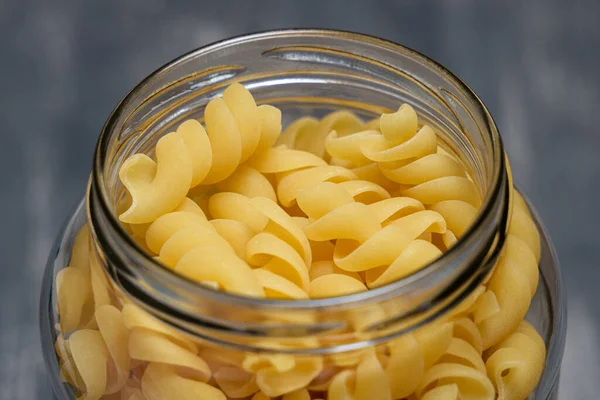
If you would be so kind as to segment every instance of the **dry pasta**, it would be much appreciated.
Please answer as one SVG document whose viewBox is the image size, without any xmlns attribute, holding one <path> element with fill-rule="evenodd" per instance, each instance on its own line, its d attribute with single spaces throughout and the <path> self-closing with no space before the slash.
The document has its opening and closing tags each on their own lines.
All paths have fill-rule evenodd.
<svg viewBox="0 0 600 400">
<path fill-rule="evenodd" d="M 120 170 L 120 178 L 132 198 L 132 206 L 120 215 L 121 222 L 130 223 L 148 223 L 165 213 L 173 210 L 183 200 L 190 188 L 203 184 L 212 184 L 224 181 L 232 175 L 240 164 L 250 158 L 258 149 L 263 150 L 269 148 L 279 134 L 281 115 L 276 108 L 268 106 L 257 107 L 252 95 L 242 86 L 233 84 L 223 92 L 223 98 L 214 99 L 207 104 L 204 117 L 206 129 L 196 120 L 188 120 L 182 123 L 175 132 L 166 135 L 159 140 L 156 146 L 156 162 L 144 154 L 136 154 L 126 160 Z M 235 185 L 237 177 L 222 185 Z"/>
<path fill-rule="evenodd" d="M 476 321 L 482 336 L 484 350 L 496 344 L 516 330 L 526 314 L 537 287 L 539 276 L 538 267 L 540 250 L 539 235 L 523 201 L 518 193 L 514 192 L 516 197 L 521 200 L 515 201 L 509 232 L 503 252 L 487 285 L 487 292 L 483 294 L 485 300 L 475 305 L 475 312 L 482 315 Z"/>
<path fill-rule="evenodd" d="M 416 392 L 420 399 L 428 400 L 437 399 L 447 399 L 494 400 L 496 393 L 492 384 L 486 373 L 486 369 L 481 352 L 476 347 L 480 341 L 476 335 L 468 337 L 471 341 L 455 336 L 451 340 L 445 351 L 432 367 L 427 370 L 417 388 Z M 454 334 L 462 332 L 455 329 Z"/>
<path fill-rule="evenodd" d="M 277 140 L 277 144 L 284 145 L 290 148 L 296 149 L 312 153 L 328 161 L 327 154 L 325 151 L 325 137 L 333 130 L 337 132 L 341 135 L 345 135 L 357 132 L 364 129 L 365 125 L 363 121 L 351 112 L 343 111 L 338 111 L 326 115 L 322 120 L 318 120 L 312 117 L 306 117 L 300 118 L 289 125 Z M 372 127 L 377 121 L 371 122 L 366 126 Z"/>
<path fill-rule="evenodd" d="M 448 225 L 448 230 L 443 237 L 446 247 L 451 246 L 466 230 L 474 219 L 481 201 L 479 194 L 473 182 L 469 179 L 464 167 L 449 154 L 438 148 L 436 133 L 426 124 L 419 128 L 416 111 L 405 103 L 395 113 L 382 115 L 380 119 L 380 133 L 376 131 L 365 131 L 346 136 L 339 137 L 336 132 L 331 132 L 327 139 L 327 150 L 336 156 L 347 160 L 355 167 L 369 168 L 369 162 L 375 163 L 386 178 L 398 184 L 398 193 L 416 199 L 443 215 Z"/>
<path fill-rule="evenodd" d="M 490 355 L 487 359 L 486 364 L 487 371 L 498 393 L 498 400 L 513 400 L 525 398 L 533 391 L 542 374 L 546 352 L 544 341 L 536 331 L 529 323 L 522 321 L 515 332 L 489 351 Z"/>
<path fill-rule="evenodd" d="M 179 273 L 191 279 L 201 283 L 214 283 L 223 290 L 238 293 L 243 293 L 249 296 L 262 297 L 264 293 L 259 281 L 252 272 L 248 265 L 238 258 L 234 250 L 225 239 L 221 237 L 203 215 L 189 212 L 183 212 L 179 211 L 165 214 L 154 221 L 149 227 L 146 234 L 146 242 L 151 251 L 159 255 L 159 260 Z"/>
<path fill-rule="evenodd" d="M 321 118 L 303 117 L 290 124 L 281 135 L 281 112 L 273 106 L 257 105 L 249 91 L 236 83 L 207 104 L 204 123 L 188 119 L 158 141 L 152 158 L 142 154 L 131 155 L 123 164 L 119 175 L 127 193 L 119 205 L 120 219 L 138 244 L 162 265 L 197 283 L 238 295 L 290 301 L 334 297 L 370 290 L 409 276 L 437 258 L 465 234 L 477 214 L 482 198 L 462 162 L 440 147 L 433 128 L 419 123 L 416 111 L 408 105 L 366 123 L 350 111 L 338 111 Z M 501 257 L 489 277 L 446 316 L 379 346 L 331 355 L 294 355 L 283 352 L 288 346 L 306 348 L 358 338 L 377 319 L 387 314 L 383 308 L 368 315 L 353 314 L 348 328 L 328 337 L 305 337 L 283 341 L 278 338 L 257 338 L 256 343 L 282 352 L 255 353 L 216 347 L 188 336 L 152 316 L 119 293 L 103 270 L 103 260 L 92 253 L 90 231 L 85 225 L 75 239 L 69 265 L 56 275 L 59 322 L 55 349 L 59 359 L 60 377 L 87 400 L 215 400 L 238 399 L 265 400 L 459 400 L 520 400 L 532 393 L 543 371 L 546 351 L 543 339 L 524 319 L 537 286 L 541 249 L 539 233 L 523 198 L 513 189 L 511 223 Z M 301 321 L 282 314 L 280 319 L 300 324 L 314 322 L 312 315 Z"/>
<path fill-rule="evenodd" d="M 415 392 L 419 383 L 423 378 L 424 373 L 445 353 L 452 340 L 453 323 L 443 323 L 425 327 L 415 333 L 408 334 L 390 342 L 387 346 L 389 350 L 389 356 L 385 371 L 389 379 L 391 392 L 394 399 L 406 397 Z"/>
<path fill-rule="evenodd" d="M 333 261 L 342 270 L 355 272 L 366 271 L 366 282 L 369 287 L 376 287 L 408 275 L 439 256 L 441 252 L 432 244 L 419 238 L 423 233 L 432 232 L 445 233 L 445 221 L 437 212 L 425 210 L 414 212 L 401 217 L 383 227 L 382 222 L 388 221 L 391 215 L 398 215 L 399 211 L 417 210 L 422 206 L 417 202 L 408 202 L 401 198 L 390 199 L 394 202 L 381 201 L 366 205 L 355 201 L 351 193 L 344 188 L 344 184 L 323 183 L 298 192 L 299 207 L 313 220 L 305 229 L 308 238 L 314 241 L 336 240 Z M 347 286 L 349 277 L 338 275 L 340 285 Z M 317 279 L 333 279 L 322 277 Z"/>
<path fill-rule="evenodd" d="M 357 366 L 355 370 L 349 369 L 343 371 L 336 375 L 329 386 L 328 395 L 328 400 L 368 400 L 372 399 L 391 400 L 393 399 L 387 375 L 384 369 L 374 351 L 370 351 Z"/>
<path fill-rule="evenodd" d="M 263 231 L 254 236 L 247 244 L 246 253 L 246 261 L 257 269 L 252 270 L 265 291 L 266 296 L 270 298 L 276 298 L 299 299 L 308 298 L 309 280 L 308 267 L 311 263 L 312 257 L 311 248 L 307 238 L 302 230 L 283 209 L 270 199 L 259 197 L 249 200 L 257 212 L 266 217 L 268 221 Z"/>
</svg>

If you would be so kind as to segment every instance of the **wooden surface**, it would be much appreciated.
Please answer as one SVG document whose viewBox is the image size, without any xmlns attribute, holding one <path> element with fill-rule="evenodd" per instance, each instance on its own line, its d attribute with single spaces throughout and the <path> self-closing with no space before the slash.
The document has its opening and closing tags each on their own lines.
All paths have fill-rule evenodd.
<svg viewBox="0 0 600 400">
<path fill-rule="evenodd" d="M 160 65 L 193 48 L 234 34 L 283 27 L 328 27 L 369 33 L 413 47 L 445 64 L 474 88 L 493 113 L 507 145 L 517 179 L 536 205 L 553 238 L 561 260 L 569 294 L 569 328 L 561 385 L 561 399 L 582 400 L 597 398 L 600 391 L 600 310 L 599 219 L 597 211 L 600 200 L 600 24 L 600 2 L 596 0 L 579 1 L 543 0 L 509 1 L 305 1 L 199 1 L 169 2 L 165 0 L 107 1 L 34 1 L 0 0 L 0 122 L 1 207 L 0 246 L 2 257 L 0 287 L 0 399 L 27 400 L 52 398 L 40 354 L 37 310 L 42 272 L 47 254 L 59 226 L 83 194 L 96 138 L 107 115 L 129 88 Z"/>
</svg>

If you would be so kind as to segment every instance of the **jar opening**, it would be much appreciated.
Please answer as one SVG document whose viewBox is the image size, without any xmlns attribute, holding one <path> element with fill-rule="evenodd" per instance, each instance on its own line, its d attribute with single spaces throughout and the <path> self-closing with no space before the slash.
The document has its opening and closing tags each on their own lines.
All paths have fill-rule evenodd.
<svg viewBox="0 0 600 400">
<path fill-rule="evenodd" d="M 230 341 L 243 336 L 309 335 L 351 325 L 358 315 L 383 307 L 399 311 L 393 317 L 375 318 L 368 325 L 353 329 L 367 332 L 365 346 L 429 322 L 462 300 L 477 286 L 492 267 L 502 246 L 507 229 L 509 184 L 502 143 L 493 119 L 481 101 L 465 83 L 441 65 L 415 51 L 375 37 L 346 32 L 322 30 L 282 30 L 237 37 L 194 50 L 159 69 L 135 87 L 115 109 L 104 127 L 97 146 L 88 198 L 88 213 L 94 238 L 108 273 L 121 289 L 156 316 L 196 335 L 222 333 Z M 116 216 L 116 204 L 123 194 L 118 178 L 119 166 L 128 155 L 139 152 L 149 152 L 159 138 L 183 120 L 192 117 L 202 119 L 203 107 L 233 81 L 244 84 L 260 104 L 268 103 L 281 108 L 286 126 L 287 119 L 309 114 L 318 116 L 343 107 L 365 118 L 390 110 L 404 102 L 412 104 L 422 120 L 437 131 L 445 147 L 461 159 L 482 192 L 483 202 L 475 222 L 458 242 L 441 257 L 414 274 L 376 289 L 341 297 L 299 301 L 252 299 L 214 290 L 190 281 L 157 263 L 139 247 L 124 229 Z M 315 324 L 314 312 L 322 314 Z"/>
</svg>

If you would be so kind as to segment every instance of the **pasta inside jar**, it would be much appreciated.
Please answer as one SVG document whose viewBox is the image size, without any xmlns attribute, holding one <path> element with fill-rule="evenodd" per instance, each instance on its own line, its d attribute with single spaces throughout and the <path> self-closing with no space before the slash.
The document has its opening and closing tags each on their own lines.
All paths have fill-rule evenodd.
<svg viewBox="0 0 600 400">
<path fill-rule="evenodd" d="M 74 238 L 67 264 L 56 272 L 54 288 L 56 307 L 53 341 L 59 379 L 76 398 L 141 400 L 232 399 L 269 400 L 524 399 L 533 394 L 545 370 L 548 349 L 544 336 L 526 319 L 540 282 L 539 267 L 544 243 L 527 203 L 513 186 L 510 168 L 491 118 L 483 107 L 478 118 L 463 104 L 479 130 L 481 144 L 453 108 L 445 117 L 422 102 L 438 100 L 449 110 L 448 102 L 427 92 L 421 97 L 387 96 L 385 106 L 377 104 L 383 88 L 375 85 L 360 107 L 344 97 L 362 98 L 350 74 L 345 93 L 336 97 L 331 71 L 305 70 L 307 88 L 300 86 L 297 100 L 290 100 L 294 88 L 273 89 L 282 79 L 263 85 L 250 67 L 248 76 L 218 75 L 235 67 L 207 68 L 154 92 L 137 104 L 122 103 L 101 137 L 87 199 L 88 216 Z M 280 36 L 250 36 L 246 40 L 268 45 L 285 66 L 307 50 L 289 33 L 293 46 L 284 50 L 267 42 Z M 181 73 L 185 58 L 156 73 L 169 81 Z M 167 91 L 179 85 L 196 87 L 185 101 Z M 334 105 L 334 112 L 305 115 L 316 104 Z M 241 43 L 234 40 L 200 52 L 200 56 Z M 341 57 L 339 49 L 323 48 L 329 57 Z M 383 65 L 371 59 L 374 77 Z M 476 118 L 485 119 L 487 131 L 483 131 Z M 409 52 L 404 56 L 427 61 Z M 482 107 L 476 97 L 467 99 Z"/>
</svg>

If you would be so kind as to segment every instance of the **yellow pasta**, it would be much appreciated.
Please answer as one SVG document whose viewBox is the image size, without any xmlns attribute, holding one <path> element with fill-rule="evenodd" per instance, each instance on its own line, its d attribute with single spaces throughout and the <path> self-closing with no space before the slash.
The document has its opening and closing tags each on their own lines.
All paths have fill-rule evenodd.
<svg viewBox="0 0 600 400">
<path fill-rule="evenodd" d="M 539 233 L 532 228 L 533 222 L 527 210 L 524 202 L 515 202 L 509 232 L 503 252 L 487 285 L 487 292 L 488 300 L 475 305 L 475 312 L 484 315 L 476 320 L 483 339 L 483 348 L 486 349 L 498 343 L 516 330 L 520 323 L 524 319 L 538 284 L 539 274 L 537 266 L 539 261 Z"/>
<path fill-rule="evenodd" d="M 147 251 L 149 250 L 146 245 L 145 238 L 147 230 L 151 223 L 143 223 L 141 224 L 127 224 L 126 226 L 132 231 L 134 239 L 138 242 L 139 245 Z M 202 210 L 193 200 L 186 196 L 181 203 L 172 211 L 174 212 L 178 211 L 185 212 L 189 212 L 197 214 L 201 216 L 205 216 Z"/>
<path fill-rule="evenodd" d="M 245 398 L 254 394 L 259 390 L 258 386 L 256 383 L 256 378 L 254 374 L 249 373 L 243 369 L 238 367 L 231 367 L 225 366 L 220 368 L 219 368 L 215 374 L 215 380 L 220 389 L 230 398 Z"/>
<path fill-rule="evenodd" d="M 487 371 L 498 393 L 498 400 L 520 400 L 525 398 L 533 391 L 543 372 L 546 351 L 544 341 L 529 323 L 522 321 L 516 331 L 489 351 L 490 355 L 486 362 Z"/>
<path fill-rule="evenodd" d="M 394 399 L 406 397 L 415 391 L 425 372 L 447 351 L 452 339 L 453 323 L 442 323 L 425 327 L 413 333 L 408 334 L 390 342 L 387 346 L 389 350 L 389 358 L 385 369 L 390 385 L 390 389 Z"/>
<path fill-rule="evenodd" d="M 85 384 L 77 368 L 71 352 L 69 340 L 65 338 L 63 334 L 59 332 L 54 346 L 59 359 L 60 368 L 59 377 L 62 382 L 65 382 L 76 388 L 80 391 L 85 391 Z"/>
<path fill-rule="evenodd" d="M 302 189 L 309 188 L 321 182 L 327 181 L 334 182 L 342 182 L 357 179 L 356 175 L 349 170 L 342 167 L 329 165 L 322 159 L 310 153 L 290 149 L 283 147 L 274 148 L 253 160 L 250 164 L 258 171 L 265 174 L 275 174 L 277 182 L 277 196 L 280 203 L 285 207 L 289 207 L 294 205 L 297 191 Z"/>
<path fill-rule="evenodd" d="M 372 182 L 382 187 L 386 190 L 391 193 L 397 192 L 401 186 L 399 184 L 389 179 L 382 173 L 381 169 L 377 163 L 373 162 L 368 164 L 356 167 L 349 169 L 361 180 Z"/>
<path fill-rule="evenodd" d="M 243 165 L 236 169 L 236 170 L 230 177 L 216 185 L 217 189 L 224 192 L 231 192 L 238 193 L 251 198 L 256 197 L 266 197 L 273 201 L 277 201 L 275 192 L 269 180 L 262 174 L 253 168 Z"/>
<path fill-rule="evenodd" d="M 99 331 L 87 329 L 82 329 L 73 333 L 69 339 L 70 352 L 84 386 L 79 389 L 86 393 L 86 399 L 96 400 L 105 394 L 107 388 L 109 355 L 108 351 Z"/>
<path fill-rule="evenodd" d="M 132 205 L 118 217 L 125 223 L 146 223 L 152 221 L 162 214 L 173 210 L 182 200 L 186 195 L 192 180 L 192 161 L 183 139 L 178 135 L 171 135 L 160 138 L 155 149 L 157 161 L 156 162 L 144 154 L 137 154 L 130 157 L 123 163 L 120 172 L 121 181 L 128 191 L 132 198 Z"/>
<path fill-rule="evenodd" d="M 305 389 L 301 389 L 296 391 L 284 394 L 281 398 L 281 400 L 311 400 L 310 393 Z M 271 398 L 260 391 L 253 396 L 251 400 L 271 400 Z M 325 400 L 318 398 L 314 398 L 314 400 Z"/>
<path fill-rule="evenodd" d="M 311 281 L 309 294 L 311 298 L 324 298 L 341 296 L 368 290 L 366 286 L 360 280 L 344 274 L 337 274 L 329 274 L 315 278 Z"/>
<path fill-rule="evenodd" d="M 347 271 L 366 271 L 366 280 L 368 287 L 375 287 L 407 275 L 436 258 L 441 254 L 438 248 L 424 240 L 417 239 L 424 233 L 429 232 L 445 233 L 445 220 L 435 211 L 417 211 L 399 218 L 385 226 L 380 223 L 387 221 L 389 216 L 397 213 L 396 208 L 381 207 L 382 201 L 367 205 L 354 201 L 353 197 L 340 185 L 323 183 L 307 190 L 298 192 L 300 208 L 311 218 L 312 223 L 305 227 L 305 233 L 309 239 L 316 241 L 336 240 L 333 261 L 340 268 Z M 419 209 L 417 204 L 408 204 L 414 209 Z"/>
<path fill-rule="evenodd" d="M 367 122 L 347 111 L 332 112 L 320 120 L 308 116 L 291 123 L 281 135 L 281 111 L 269 105 L 258 106 L 248 90 L 236 83 L 206 105 L 203 123 L 188 119 L 158 141 L 152 158 L 138 153 L 124 161 L 118 174 L 126 191 L 117 208 L 121 222 L 141 248 L 167 268 L 199 284 L 236 295 L 290 301 L 337 297 L 374 289 L 406 277 L 438 258 L 468 231 L 481 205 L 481 194 L 460 161 L 440 147 L 433 128 L 419 123 L 416 111 L 405 103 L 397 111 Z M 511 400 L 524 399 L 533 391 L 544 369 L 545 343 L 532 326 L 523 321 L 539 281 L 540 237 L 525 200 L 514 189 L 511 194 L 512 213 L 505 245 L 495 268 L 460 304 L 439 319 L 377 346 L 325 355 L 293 355 L 288 349 L 314 349 L 370 338 L 370 327 L 391 315 L 384 305 L 367 312 L 352 310 L 347 326 L 322 335 L 290 337 L 258 337 L 250 344 L 276 351 L 248 352 L 204 342 L 151 316 L 115 288 L 103 269 L 106 261 L 93 252 L 90 230 L 85 225 L 75 239 L 69 265 L 56 275 L 59 322 L 55 348 L 59 361 L 60 379 L 77 390 L 79 398 L 89 400 L 215 400 L 238 399 L 265 400 Z M 317 321 L 319 315 L 308 313 L 302 318 L 282 312 L 272 319 L 294 323 L 301 329 Z"/>
<path fill-rule="evenodd" d="M 327 400 L 369 400 L 374 399 L 389 400 L 393 399 L 389 385 L 388 378 L 374 351 L 370 351 L 355 369 L 357 370 L 345 370 L 336 375 L 329 387 Z"/>
<path fill-rule="evenodd" d="M 206 130 L 196 120 L 188 120 L 182 123 L 175 132 L 166 135 L 159 140 L 156 147 L 156 162 L 144 154 L 137 154 L 130 157 L 124 162 L 119 174 L 122 182 L 132 197 L 131 207 L 120 215 L 121 222 L 130 223 L 147 223 L 176 208 L 186 196 L 189 189 L 200 184 L 214 184 L 225 180 L 231 176 L 239 165 L 251 157 L 258 148 L 262 151 L 271 144 L 279 132 L 281 115 L 271 107 L 257 107 L 252 95 L 241 85 L 234 84 L 226 89 L 222 98 L 213 99 L 206 105 L 205 116 Z M 223 185 L 238 186 L 239 175 Z"/>
<path fill-rule="evenodd" d="M 416 392 L 420 399 L 429 400 L 444 399 L 495 400 L 495 392 L 494 387 L 486 374 L 485 366 L 480 354 L 468 342 L 454 337 L 446 352 L 439 361 L 426 372 Z"/>
<path fill-rule="evenodd" d="M 240 194 L 228 192 L 222 192 L 211 196 L 209 200 L 209 207 L 210 213 L 215 220 L 226 219 L 240 222 L 247 226 L 255 233 L 262 231 L 268 222 L 268 218 L 260 213 L 250 202 L 250 198 Z"/>
<path fill-rule="evenodd" d="M 142 329 L 134 329 L 130 332 L 129 345 L 129 353 L 133 359 L 148 362 L 153 362 L 167 364 L 179 367 L 185 367 L 195 378 L 204 382 L 208 381 L 211 376 L 211 370 L 203 359 L 190 350 L 179 345 L 171 341 L 165 336 L 159 333 Z"/>
<path fill-rule="evenodd" d="M 227 400 L 225 394 L 220 390 L 204 382 L 179 375 L 173 367 L 169 365 L 157 363 L 150 363 L 144 372 L 141 383 L 142 393 L 147 400 L 195 400 L 199 399 L 212 400 Z"/>
<path fill-rule="evenodd" d="M 304 388 L 320 373 L 323 367 L 323 361 L 321 357 L 296 357 L 290 367 L 284 368 L 278 368 L 277 364 L 270 364 L 256 369 L 256 382 L 262 393 L 270 397 L 275 397 Z"/>
<path fill-rule="evenodd" d="M 336 266 L 332 261 L 317 261 L 312 264 L 309 271 L 309 276 L 311 281 L 314 281 L 315 279 L 325 275 L 336 274 L 346 275 L 355 279 L 362 282 L 362 278 L 360 274 L 356 272 L 345 271 Z"/>
<path fill-rule="evenodd" d="M 187 339 L 179 332 L 165 324 L 160 322 L 138 307 L 132 304 L 124 304 L 121 310 L 125 326 L 130 330 L 138 329 L 143 332 L 147 330 L 164 335 L 171 341 L 182 347 L 192 353 L 197 353 L 197 347 L 191 341 Z"/>
<path fill-rule="evenodd" d="M 109 282 L 96 257 L 92 257 L 90 260 L 90 280 L 95 311 L 100 307 L 113 304 L 115 301 L 112 294 L 112 289 Z"/>
<path fill-rule="evenodd" d="M 124 322 L 123 316 L 119 310 L 112 306 L 108 305 L 100 307 L 96 310 L 95 315 L 99 330 L 107 350 L 110 359 L 107 365 L 107 382 L 105 394 L 110 394 L 115 393 L 124 388 L 130 373 L 130 355 L 128 350 L 129 332 Z"/>
<path fill-rule="evenodd" d="M 262 297 L 264 293 L 258 280 L 253 274 L 251 269 L 244 261 L 240 260 L 228 242 L 221 237 L 203 215 L 187 212 L 174 212 L 163 215 L 151 224 L 146 233 L 146 243 L 151 250 L 160 255 L 158 259 L 179 273 L 193 280 L 203 283 L 214 283 L 223 290 L 238 293 L 244 293 L 249 296 Z M 216 254 L 215 249 L 219 249 L 223 251 Z"/>
<path fill-rule="evenodd" d="M 293 122 L 282 134 L 276 143 L 285 145 L 290 148 L 309 152 L 328 161 L 327 155 L 325 151 L 325 137 L 333 130 L 337 131 L 341 135 L 345 135 L 357 132 L 363 129 L 365 125 L 362 120 L 352 113 L 345 111 L 339 111 L 328 114 L 320 121 L 311 117 L 307 117 L 301 118 Z"/>
<path fill-rule="evenodd" d="M 90 236 L 88 227 L 84 226 L 77 235 L 73 246 L 72 255 L 68 266 L 57 273 L 56 280 L 58 300 L 58 308 L 61 318 L 60 320 L 61 330 L 66 333 L 73 331 L 74 329 L 83 327 L 88 324 L 93 316 L 93 298 L 92 283 L 90 279 L 89 244 Z"/>
<path fill-rule="evenodd" d="M 312 258 L 311 248 L 303 231 L 282 208 L 270 199 L 261 197 L 249 200 L 256 211 L 265 217 L 268 221 L 263 231 L 254 236 L 247 244 L 246 251 L 246 259 L 250 265 L 258 268 L 253 271 L 263 286 L 267 297 L 276 298 L 299 299 L 308 298 L 307 294 L 309 283 L 308 265 L 310 265 Z"/>
<path fill-rule="evenodd" d="M 329 262 L 332 260 L 334 250 L 334 246 L 332 242 L 328 241 L 313 241 L 309 240 L 309 244 L 311 249 L 312 259 L 313 263 L 322 262 L 320 261 Z M 310 220 L 305 217 L 293 217 L 294 222 L 303 230 L 310 224 Z"/>
<path fill-rule="evenodd" d="M 417 115 L 413 108 L 404 103 L 395 113 L 382 115 L 380 119 L 380 133 L 376 131 L 362 131 L 349 136 L 339 137 L 336 132 L 331 132 L 327 139 L 327 149 L 337 157 L 347 159 L 355 168 L 369 168 L 369 162 L 376 163 L 383 175 L 388 179 L 400 185 L 398 192 L 402 195 L 417 199 L 442 215 L 448 224 L 448 230 L 444 235 L 444 244 L 448 248 L 465 232 L 474 219 L 481 201 L 480 196 L 473 182 L 469 179 L 463 166 L 447 153 L 438 149 L 436 133 L 428 126 L 418 127 Z"/>
</svg>

